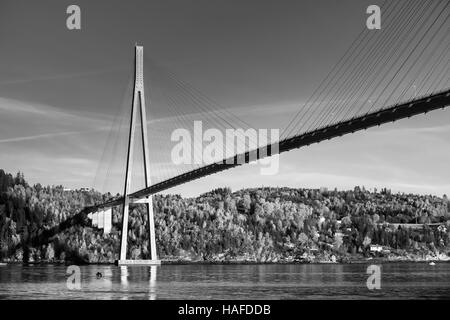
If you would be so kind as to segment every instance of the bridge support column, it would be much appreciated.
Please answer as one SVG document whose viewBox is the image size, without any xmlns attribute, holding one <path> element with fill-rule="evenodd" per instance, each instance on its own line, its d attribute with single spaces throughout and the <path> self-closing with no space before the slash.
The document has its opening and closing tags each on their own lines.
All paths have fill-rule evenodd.
<svg viewBox="0 0 450 320">
<path fill-rule="evenodd" d="M 151 195 L 148 199 L 147 205 L 146 205 L 148 213 L 149 230 L 150 248 L 150 259 L 153 261 L 157 260 L 156 242 L 155 235 L 154 219 L 153 208 L 153 203 Z"/>
<path fill-rule="evenodd" d="M 130 199 L 129 195 L 130 189 L 130 183 L 133 161 L 134 140 L 136 121 L 136 116 L 138 104 L 140 109 L 141 127 L 141 131 L 143 150 L 144 171 L 145 179 L 145 187 L 148 188 L 151 184 L 150 176 L 148 143 L 147 128 L 147 120 L 145 106 L 145 98 L 143 80 L 143 46 L 135 46 L 135 80 L 132 105 L 128 147 L 124 193 L 122 228 L 120 254 L 120 259 L 116 263 L 119 265 L 156 265 L 161 264 L 157 257 L 152 199 L 151 195 L 141 200 Z M 150 260 L 128 260 L 126 256 L 127 252 L 128 227 L 129 209 L 130 203 L 145 203 L 148 214 L 150 252 Z"/>
<path fill-rule="evenodd" d="M 129 197 L 125 195 L 123 209 L 122 228 L 121 239 L 120 256 L 119 265 L 121 261 L 125 261 L 126 259 L 127 247 L 128 227 L 129 207 Z"/>
</svg>

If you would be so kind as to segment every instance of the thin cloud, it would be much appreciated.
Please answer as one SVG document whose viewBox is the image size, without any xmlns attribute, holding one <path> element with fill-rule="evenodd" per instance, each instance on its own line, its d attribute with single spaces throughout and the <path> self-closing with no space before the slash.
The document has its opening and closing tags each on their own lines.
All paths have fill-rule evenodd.
<svg viewBox="0 0 450 320">
<path fill-rule="evenodd" d="M 100 128 L 98 129 L 86 131 L 72 131 L 53 133 L 41 134 L 29 136 L 18 137 L 3 139 L 0 140 L 0 143 L 4 143 L 19 142 L 33 140 L 43 139 L 56 137 L 61 136 L 74 135 L 87 133 L 92 132 L 97 132 L 109 130 L 109 128 Z"/>
<path fill-rule="evenodd" d="M 19 112 L 24 113 L 43 114 L 47 114 L 48 110 L 48 108 L 43 108 L 45 107 L 35 104 L 30 104 L 19 101 L 0 97 L 0 111 L 4 112 L 17 113 Z"/>
<path fill-rule="evenodd" d="M 61 74 L 45 76 L 40 77 L 36 78 L 21 79 L 5 81 L 4 82 L 0 82 L 0 86 L 12 85 L 19 84 L 30 83 L 40 81 L 58 80 L 63 79 L 69 79 L 73 78 L 89 76 L 101 74 L 113 72 L 125 70 L 130 69 L 127 67 L 117 67 L 113 68 L 91 71 L 84 72 L 65 74 Z"/>
<path fill-rule="evenodd" d="M 50 105 L 29 102 L 7 98 L 0 97 L 0 112 L 20 117 L 19 120 L 28 120 L 29 113 L 41 116 L 47 119 L 57 119 L 60 124 L 64 119 L 71 123 L 75 121 L 84 122 L 88 121 L 91 122 L 95 121 L 97 126 L 102 124 L 100 123 L 106 122 L 103 118 L 108 117 L 108 115 L 103 115 L 101 120 L 92 113 L 84 115 L 82 114 L 75 114 Z"/>
</svg>

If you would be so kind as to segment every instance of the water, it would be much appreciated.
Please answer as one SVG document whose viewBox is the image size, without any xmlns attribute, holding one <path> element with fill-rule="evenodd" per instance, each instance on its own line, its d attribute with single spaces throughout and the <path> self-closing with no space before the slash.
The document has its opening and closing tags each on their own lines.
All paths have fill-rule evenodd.
<svg viewBox="0 0 450 320">
<path fill-rule="evenodd" d="M 424 263 L 387 263 L 381 265 L 381 290 L 368 290 L 366 283 L 369 276 L 366 272 L 368 264 L 324 264 L 288 265 L 164 265 L 156 267 L 120 267 L 109 265 L 97 265 L 81 266 L 81 290 L 69 290 L 67 286 L 67 266 L 57 265 L 40 265 L 28 266 L 16 265 L 0 266 L 0 299 L 361 299 L 384 298 L 403 299 L 450 298 L 450 263 L 436 263 L 435 267 Z M 103 278 L 97 278 L 97 272 L 102 272 Z"/>
</svg>

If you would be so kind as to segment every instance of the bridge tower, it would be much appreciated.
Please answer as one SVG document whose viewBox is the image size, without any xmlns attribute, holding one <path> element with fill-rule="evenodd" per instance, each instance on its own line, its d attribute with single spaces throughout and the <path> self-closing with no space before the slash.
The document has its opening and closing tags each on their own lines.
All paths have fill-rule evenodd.
<svg viewBox="0 0 450 320">
<path fill-rule="evenodd" d="M 135 45 L 135 67 L 134 86 L 131 110 L 131 114 L 129 135 L 127 157 L 123 204 L 123 211 L 120 258 L 117 262 L 118 265 L 151 265 L 160 264 L 160 260 L 157 259 L 155 233 L 153 209 L 152 196 L 150 195 L 138 200 L 134 200 L 129 196 L 130 192 L 130 186 L 133 161 L 134 144 L 137 110 L 139 106 L 141 122 L 141 134 L 143 150 L 144 173 L 145 183 L 147 189 L 151 184 L 149 162 L 149 155 L 146 114 L 144 85 L 143 62 L 143 47 Z M 130 260 L 126 258 L 127 248 L 128 225 L 129 211 L 129 207 L 130 203 L 145 203 L 146 208 L 148 215 L 149 231 L 150 253 L 150 260 Z"/>
</svg>

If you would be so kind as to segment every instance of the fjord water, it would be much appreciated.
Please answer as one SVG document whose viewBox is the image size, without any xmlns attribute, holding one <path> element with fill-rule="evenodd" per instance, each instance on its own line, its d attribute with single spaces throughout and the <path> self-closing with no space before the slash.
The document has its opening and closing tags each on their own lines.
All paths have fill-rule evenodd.
<svg viewBox="0 0 450 320">
<path fill-rule="evenodd" d="M 313 264 L 291 265 L 164 265 L 156 267 L 119 267 L 111 265 L 96 265 L 80 266 L 81 276 L 81 290 L 68 290 L 67 283 L 70 274 L 66 274 L 68 266 L 58 265 L 9 265 L 0 267 L 0 299 L 380 299 L 450 299 L 450 263 L 437 263 L 433 267 L 426 263 L 386 263 L 381 265 L 381 290 L 369 290 L 366 285 L 368 264 Z"/>
</svg>

